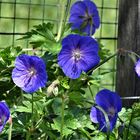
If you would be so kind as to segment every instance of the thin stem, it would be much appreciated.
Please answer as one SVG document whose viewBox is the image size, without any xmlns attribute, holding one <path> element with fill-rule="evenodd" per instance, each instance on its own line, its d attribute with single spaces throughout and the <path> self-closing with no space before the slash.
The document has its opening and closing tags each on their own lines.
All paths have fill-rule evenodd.
<svg viewBox="0 0 140 140">
<path fill-rule="evenodd" d="M 59 27 L 58 32 L 56 39 L 57 43 L 59 41 L 61 36 L 63 25 L 64 16 L 65 12 L 65 5 L 63 0 L 61 0 L 60 4 L 61 6 L 61 18 Z"/>
<path fill-rule="evenodd" d="M 129 130 L 133 117 L 133 109 L 131 115 L 131 116 L 128 127 L 126 135 L 125 140 L 127 140 L 129 136 Z"/>
<path fill-rule="evenodd" d="M 61 114 L 61 129 L 60 133 L 61 139 L 59 140 L 63 140 L 63 132 L 64 120 L 64 97 L 62 95 L 62 101 Z"/>
<path fill-rule="evenodd" d="M 94 95 L 90 86 L 88 86 L 89 88 L 89 90 L 93 99 Z"/>
<path fill-rule="evenodd" d="M 8 136 L 8 140 L 11 140 L 12 136 L 12 123 L 10 123 L 9 132 Z"/>
<path fill-rule="evenodd" d="M 117 51 L 116 53 L 107 58 L 101 62 L 96 66 L 87 72 L 87 74 L 88 74 L 96 70 L 101 66 L 114 57 L 119 53 Z"/>
<path fill-rule="evenodd" d="M 33 119 L 33 115 L 34 111 L 33 113 L 34 106 L 33 103 L 33 93 L 32 96 L 32 121 Z M 32 122 L 32 126 L 33 128 L 33 124 Z"/>
<path fill-rule="evenodd" d="M 99 106 L 96 105 L 95 107 L 101 111 L 104 115 L 106 123 L 107 131 L 107 140 L 108 140 L 108 138 L 110 134 L 110 123 L 107 113 L 103 110 L 105 109 L 103 109 Z"/>
<path fill-rule="evenodd" d="M 65 25 L 69 11 L 71 3 L 71 0 L 67 0 L 67 2 L 66 7 L 64 1 L 65 0 L 61 0 L 61 3 L 60 3 L 62 7 L 61 10 L 62 11 L 61 14 L 60 27 L 59 25 L 58 33 L 56 39 L 57 42 L 60 40 L 62 35 L 63 35 L 65 27 Z"/>
<path fill-rule="evenodd" d="M 126 50 L 125 51 L 125 52 L 130 53 L 138 57 L 139 59 L 140 57 L 140 55 L 139 55 L 136 53 L 132 51 Z"/>
</svg>

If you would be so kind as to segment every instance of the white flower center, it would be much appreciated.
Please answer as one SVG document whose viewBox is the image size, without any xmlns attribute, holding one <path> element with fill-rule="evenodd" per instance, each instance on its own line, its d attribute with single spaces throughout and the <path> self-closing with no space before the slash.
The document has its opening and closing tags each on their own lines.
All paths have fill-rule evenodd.
<svg viewBox="0 0 140 140">
<path fill-rule="evenodd" d="M 28 71 L 30 76 L 32 76 L 36 75 L 36 71 L 37 72 L 35 68 L 31 67 Z"/>
<path fill-rule="evenodd" d="M 81 55 L 82 55 L 79 49 L 77 49 L 72 52 L 72 56 L 75 61 L 79 61 L 81 59 Z"/>
<path fill-rule="evenodd" d="M 112 107 L 111 106 L 108 110 L 108 115 L 112 117 L 116 116 L 115 115 L 115 109 Z"/>
</svg>

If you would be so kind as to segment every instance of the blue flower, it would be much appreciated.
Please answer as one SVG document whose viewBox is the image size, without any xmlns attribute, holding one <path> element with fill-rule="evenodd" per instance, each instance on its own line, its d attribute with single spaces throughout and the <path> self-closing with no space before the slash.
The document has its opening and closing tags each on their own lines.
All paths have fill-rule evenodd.
<svg viewBox="0 0 140 140">
<path fill-rule="evenodd" d="M 74 3 L 71 8 L 70 13 L 69 23 L 73 24 L 72 25 L 72 30 L 77 29 L 82 32 L 88 33 L 86 34 L 88 35 L 92 35 L 94 34 L 96 29 L 99 28 L 100 24 L 100 19 L 96 5 L 91 1 L 89 0 L 82 0 L 84 1 L 79 1 Z"/>
<path fill-rule="evenodd" d="M 139 59 L 136 64 L 135 66 L 135 70 L 138 76 L 140 77 L 140 59 Z"/>
<path fill-rule="evenodd" d="M 10 111 L 6 103 L 2 101 L 0 103 L 0 131 L 1 133 L 3 129 L 10 116 Z"/>
<path fill-rule="evenodd" d="M 73 34 L 69 35 L 62 40 L 62 48 L 58 56 L 58 63 L 59 65 L 62 69 L 66 76 L 70 77 L 71 79 L 75 79 L 79 77 L 82 72 L 82 71 L 86 72 L 95 66 L 99 63 L 100 59 L 98 55 L 98 44 L 96 40 L 88 36 L 72 35 Z"/>
<path fill-rule="evenodd" d="M 12 78 L 15 84 L 23 90 L 28 93 L 32 93 L 38 90 L 39 88 L 44 87 L 47 81 L 47 77 L 46 68 L 44 61 L 40 58 L 36 56 L 30 56 L 25 54 L 21 54 L 23 55 L 18 56 L 15 61 L 15 67 L 12 72 Z"/>
<path fill-rule="evenodd" d="M 104 89 L 97 93 L 96 98 L 95 96 L 95 100 L 96 104 L 104 110 L 108 116 L 110 127 L 110 131 L 112 131 L 115 126 L 117 120 L 118 114 L 118 112 L 120 112 L 122 107 L 122 103 L 120 98 L 119 95 L 114 92 L 112 92 L 106 89 Z M 96 106 L 91 108 L 90 117 L 92 121 L 93 122 L 95 123 L 99 123 L 99 129 L 104 132 L 107 132 L 107 123 L 104 116 L 103 112 L 100 110 L 99 110 Z"/>
</svg>

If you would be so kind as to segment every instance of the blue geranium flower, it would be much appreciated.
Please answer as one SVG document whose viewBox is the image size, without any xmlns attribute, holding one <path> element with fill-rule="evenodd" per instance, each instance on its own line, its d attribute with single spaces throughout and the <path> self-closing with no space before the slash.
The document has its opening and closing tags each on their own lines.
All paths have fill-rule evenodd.
<svg viewBox="0 0 140 140">
<path fill-rule="evenodd" d="M 23 55 L 18 56 L 15 61 L 15 67 L 12 72 L 12 78 L 15 84 L 19 87 L 26 92 L 31 93 L 32 93 L 38 90 L 39 88 L 44 87 L 47 81 L 47 77 L 46 68 L 44 61 L 40 58 L 36 56 L 30 56 L 25 54 L 21 54 Z"/>
<path fill-rule="evenodd" d="M 136 64 L 135 66 L 135 70 L 138 76 L 140 77 L 140 59 L 139 59 Z"/>
<path fill-rule="evenodd" d="M 62 48 L 58 56 L 58 63 L 62 69 L 66 76 L 71 77 L 69 78 L 75 79 L 79 77 L 82 71 L 84 71 L 86 72 L 95 66 L 99 63 L 100 59 L 98 55 L 98 44 L 96 40 L 88 36 L 72 35 L 73 34 L 69 35 L 62 40 Z"/>
<path fill-rule="evenodd" d="M 118 114 L 118 112 L 120 112 L 122 107 L 122 103 L 120 98 L 119 95 L 114 92 L 112 92 L 106 89 L 104 89 L 97 93 L 96 98 L 95 96 L 95 100 L 96 104 L 104 110 L 108 116 L 110 127 L 110 131 L 112 131 L 115 126 L 117 120 Z M 91 108 L 90 117 L 92 121 L 92 122 L 97 123 L 99 123 L 99 127 L 101 131 L 106 132 L 107 132 L 107 123 L 104 116 L 103 112 L 100 110 L 99 110 L 96 106 Z"/>
<path fill-rule="evenodd" d="M 9 119 L 10 115 L 10 111 L 6 103 L 2 101 L 0 103 L 0 131 L 1 133 L 6 123 Z"/>
<path fill-rule="evenodd" d="M 69 23 L 73 24 L 72 25 L 72 30 L 77 29 L 82 32 L 88 33 L 86 34 L 88 35 L 92 35 L 94 34 L 96 29 L 99 28 L 100 24 L 100 19 L 96 5 L 91 1 L 89 0 L 82 0 L 84 1 L 79 1 L 74 3 L 71 8 L 70 13 Z"/>
</svg>

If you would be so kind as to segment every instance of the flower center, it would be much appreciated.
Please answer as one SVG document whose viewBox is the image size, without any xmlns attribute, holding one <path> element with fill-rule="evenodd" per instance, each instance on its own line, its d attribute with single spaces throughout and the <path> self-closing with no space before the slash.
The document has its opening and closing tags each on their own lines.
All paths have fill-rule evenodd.
<svg viewBox="0 0 140 140">
<path fill-rule="evenodd" d="M 29 71 L 30 76 L 32 76 L 36 75 L 36 71 L 37 72 L 35 68 L 31 67 L 28 71 Z"/>
<path fill-rule="evenodd" d="M 115 115 L 115 110 L 112 106 L 110 109 L 109 107 L 108 114 L 109 116 L 114 117 Z"/>
<path fill-rule="evenodd" d="M 79 49 L 76 49 L 78 50 L 74 50 L 72 53 L 72 56 L 75 61 L 79 61 L 81 58 L 81 53 Z"/>
</svg>

